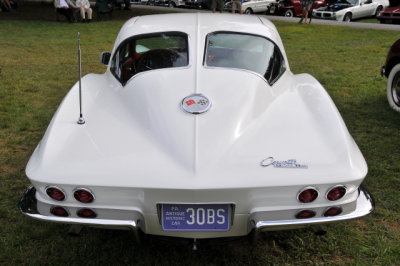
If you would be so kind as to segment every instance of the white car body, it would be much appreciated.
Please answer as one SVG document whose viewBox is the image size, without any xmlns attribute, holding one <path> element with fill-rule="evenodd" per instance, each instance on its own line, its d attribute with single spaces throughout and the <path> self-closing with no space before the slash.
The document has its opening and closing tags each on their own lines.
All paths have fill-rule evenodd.
<svg viewBox="0 0 400 266">
<path fill-rule="evenodd" d="M 189 238 L 209 238 L 243 236 L 254 230 L 274 230 L 358 218 L 373 211 L 373 199 L 361 184 L 367 173 L 367 164 L 328 94 L 318 81 L 308 74 L 293 75 L 290 70 L 282 42 L 274 25 L 264 17 L 198 13 L 194 14 L 175 14 L 135 17 L 126 22 L 118 34 L 107 70 L 104 74 L 88 74 L 82 78 L 83 117 L 87 123 L 77 124 L 79 85 L 75 84 L 64 99 L 54 116 L 43 138 L 27 164 L 26 174 L 32 185 L 24 194 L 20 201 L 20 210 L 28 216 L 42 220 L 74 224 L 139 229 L 148 234 Z M 168 32 L 178 32 L 188 37 L 188 64 L 184 66 L 149 70 L 135 74 L 122 84 L 117 77 L 116 62 L 123 46 L 134 38 Z M 221 47 L 206 46 L 206 39 L 225 35 L 234 38 L 238 35 L 272 45 L 274 56 L 280 60 L 279 74 L 271 82 L 261 75 L 252 71 L 230 67 L 213 67 L 211 51 Z M 196 222 L 197 229 L 164 230 L 164 220 L 169 214 L 175 222 L 190 223 Z M 209 100 L 207 108 L 200 111 L 186 110 L 193 99 L 187 100 L 190 95 Z M 316 189 L 318 198 L 306 204 L 299 201 L 299 192 L 309 188 Z M 92 193 L 95 199 L 90 203 L 81 203 L 75 199 L 74 192 L 82 188 Z M 327 192 L 338 185 L 345 188 L 345 196 L 335 201 L 326 199 Z M 200 225 L 226 221 L 221 216 L 226 215 L 230 227 L 224 230 L 202 229 Z M 190 219 L 180 213 L 164 214 L 163 204 L 172 204 L 167 208 L 180 204 Z M 66 194 L 60 202 L 48 197 L 49 189 L 54 187 Z M 343 211 L 338 216 L 324 217 L 324 211 L 336 205 Z M 78 215 L 81 208 L 88 208 L 96 212 L 96 217 L 83 218 Z M 67 209 L 66 216 L 59 217 L 52 214 L 55 205 Z M 313 215 L 305 219 L 296 218 L 301 210 L 310 210 Z M 214 204 L 226 206 L 224 210 L 218 207 L 212 210 Z M 259 52 L 263 47 L 253 47 L 251 51 Z M 147 49 L 136 46 L 137 51 Z M 204 207 L 197 204 L 211 204 Z"/>
<path fill-rule="evenodd" d="M 277 2 L 274 0 L 250 0 L 246 1 L 246 0 L 242 3 L 242 9 L 243 13 L 249 14 L 256 13 L 260 13 L 267 12 L 269 9 L 271 5 L 271 4 Z"/>
<path fill-rule="evenodd" d="M 351 20 L 374 16 L 380 12 L 385 7 L 389 6 L 389 0 L 342 0 L 337 3 L 323 7 L 313 10 L 313 17 L 341 21 L 351 21 Z"/>
</svg>

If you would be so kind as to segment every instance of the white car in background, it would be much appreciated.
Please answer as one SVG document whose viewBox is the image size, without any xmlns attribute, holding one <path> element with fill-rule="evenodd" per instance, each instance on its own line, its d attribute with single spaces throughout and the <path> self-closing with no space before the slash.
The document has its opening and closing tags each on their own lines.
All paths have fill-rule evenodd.
<svg viewBox="0 0 400 266">
<path fill-rule="evenodd" d="M 105 74 L 88 74 L 75 84 L 59 106 L 43 138 L 27 164 L 26 173 L 31 185 L 21 198 L 19 208 L 26 215 L 41 220 L 72 224 L 141 230 L 147 234 L 198 239 L 243 236 L 254 230 L 276 230 L 353 219 L 369 214 L 374 208 L 374 201 L 366 189 L 361 185 L 367 174 L 367 165 L 362 154 L 348 131 L 340 114 L 327 92 L 315 78 L 308 74 L 292 74 L 282 42 L 276 27 L 263 16 L 244 16 L 228 14 L 187 13 L 135 17 L 126 22 L 119 32 L 111 53 L 103 52 L 100 61 L 108 66 Z M 78 100 L 82 92 L 81 115 L 78 120 Z"/>
<path fill-rule="evenodd" d="M 271 5 L 277 1 L 273 0 L 245 0 L 242 4 L 242 11 L 244 14 L 263 13 L 267 12 L 269 10 Z M 226 10 L 231 11 L 232 7 L 232 3 L 228 0 L 225 4 L 224 10 Z"/>
<path fill-rule="evenodd" d="M 313 10 L 313 17 L 316 18 L 327 19 L 341 21 L 349 22 L 355 19 L 358 19 L 366 17 L 376 16 L 381 10 L 389 5 L 389 0 L 339 0 L 333 4 Z"/>
</svg>

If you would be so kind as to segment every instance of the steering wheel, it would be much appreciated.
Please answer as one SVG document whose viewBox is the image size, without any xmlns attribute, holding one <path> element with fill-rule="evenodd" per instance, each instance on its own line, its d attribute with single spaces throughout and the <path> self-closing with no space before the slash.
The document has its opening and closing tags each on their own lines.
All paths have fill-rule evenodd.
<svg viewBox="0 0 400 266">
<path fill-rule="evenodd" d="M 140 58 L 137 65 L 137 72 L 141 72 L 154 69 L 177 67 L 185 65 L 185 61 L 183 56 L 176 51 L 172 49 L 167 49 L 161 48 L 163 49 L 156 49 L 150 50 L 144 53 Z"/>
</svg>

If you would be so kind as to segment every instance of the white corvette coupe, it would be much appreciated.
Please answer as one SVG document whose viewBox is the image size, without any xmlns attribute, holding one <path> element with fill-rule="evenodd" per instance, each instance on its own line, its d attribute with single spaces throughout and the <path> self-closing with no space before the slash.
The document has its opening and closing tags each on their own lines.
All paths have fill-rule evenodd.
<svg viewBox="0 0 400 266">
<path fill-rule="evenodd" d="M 26 169 L 26 174 L 32 184 L 20 199 L 19 208 L 26 215 L 41 220 L 82 225 L 139 229 L 148 234 L 188 238 L 214 238 L 246 235 L 253 230 L 275 230 L 356 218 L 369 214 L 374 209 L 374 200 L 361 184 L 367 173 L 367 164 L 328 94 L 318 81 L 308 74 L 294 75 L 290 70 L 282 42 L 274 25 L 264 17 L 223 14 L 168 14 L 132 18 L 124 24 L 117 37 L 112 53 L 102 52 L 101 61 L 108 66 L 105 74 L 88 74 L 72 87 L 55 114 L 43 138 L 31 157 Z M 80 94 L 82 115 L 78 117 Z"/>
<path fill-rule="evenodd" d="M 329 19 L 333 20 L 349 22 L 355 19 L 358 19 L 366 17 L 377 16 L 383 8 L 389 6 L 389 0 L 339 0 L 333 4 L 313 10 L 313 17 L 325 19 Z"/>
</svg>

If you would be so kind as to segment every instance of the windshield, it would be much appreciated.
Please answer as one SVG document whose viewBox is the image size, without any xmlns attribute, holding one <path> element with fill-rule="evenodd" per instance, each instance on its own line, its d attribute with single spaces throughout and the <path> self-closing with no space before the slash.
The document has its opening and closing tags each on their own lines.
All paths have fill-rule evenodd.
<svg viewBox="0 0 400 266">
<path fill-rule="evenodd" d="M 188 38 L 186 34 L 177 32 L 172 32 L 170 33 L 162 33 L 138 36 L 129 39 L 123 42 L 116 51 L 112 60 L 110 69 L 114 76 L 124 84 L 133 76 L 141 72 L 157 69 L 166 68 L 180 67 L 188 65 Z"/>
<path fill-rule="evenodd" d="M 253 35 L 237 33 L 223 32 L 221 33 L 213 33 L 208 36 L 207 41 L 205 60 L 205 65 L 212 67 L 231 68 L 248 70 L 262 75 L 271 85 L 279 78 L 286 68 L 285 63 L 278 47 L 271 41 L 263 37 Z"/>
</svg>

